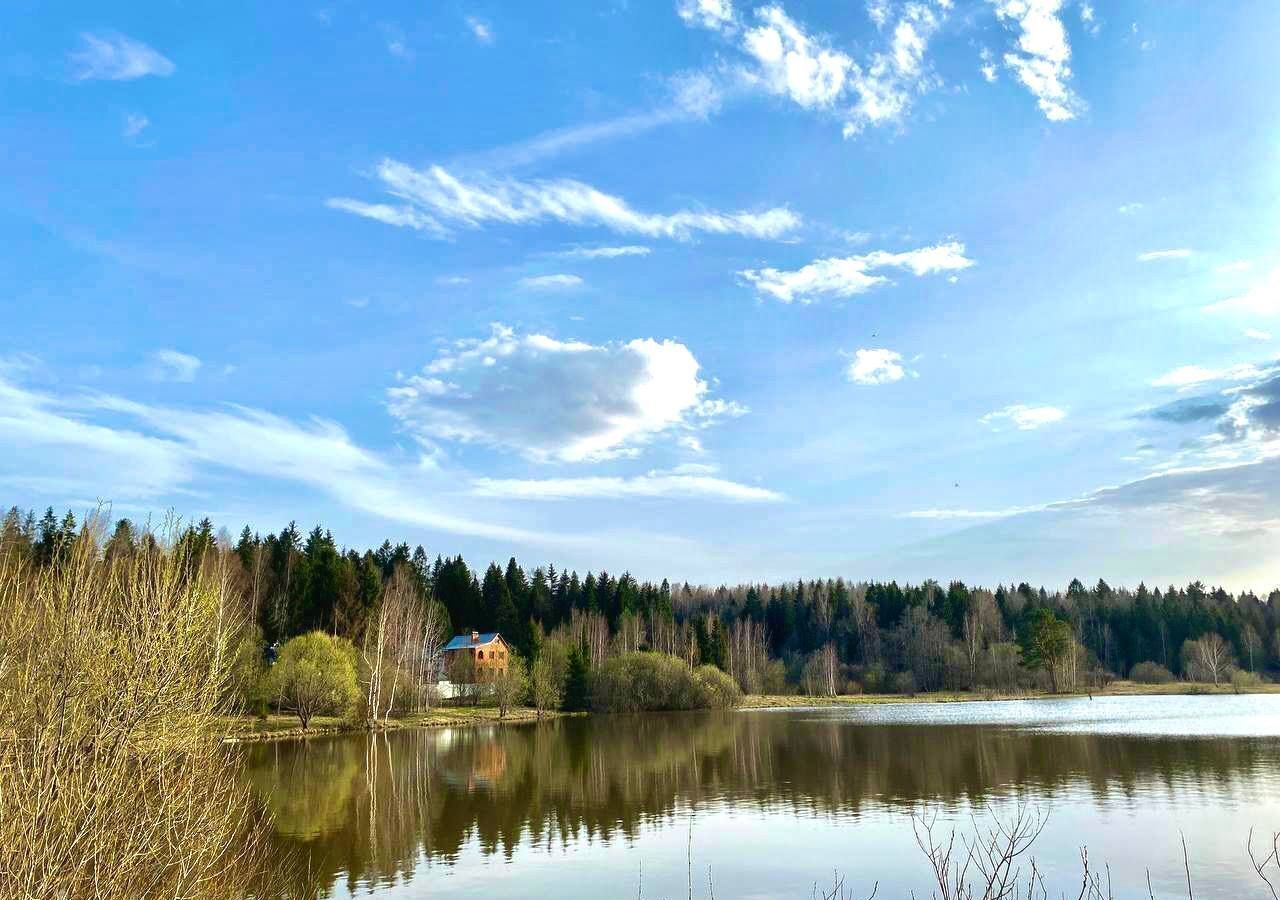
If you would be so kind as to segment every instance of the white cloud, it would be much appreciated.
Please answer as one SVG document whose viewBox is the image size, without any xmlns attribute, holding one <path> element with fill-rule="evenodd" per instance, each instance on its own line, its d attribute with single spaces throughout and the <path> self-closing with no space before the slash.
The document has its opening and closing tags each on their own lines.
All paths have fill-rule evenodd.
<svg viewBox="0 0 1280 900">
<path fill-rule="evenodd" d="M 302 425 L 260 410 L 237 407 L 208 411 L 146 405 L 111 395 L 93 394 L 71 397 L 57 397 L 32 391 L 0 376 L 0 428 L 6 436 L 6 461 L 24 470 L 22 454 L 36 454 L 24 462 L 27 469 L 37 457 L 43 470 L 41 489 L 114 500 L 156 503 L 177 494 L 191 494 L 195 481 L 204 471 L 232 472 L 299 483 L 323 492 L 347 507 L 413 525 L 497 540 L 543 544 L 582 541 L 572 536 L 554 537 L 438 511 L 435 506 L 440 491 L 421 488 L 421 472 L 397 469 L 353 442 L 338 424 L 315 418 Z M 100 414 L 129 417 L 136 429 L 96 423 L 91 418 Z M 6 476 L 0 465 L 0 480 L 13 483 L 23 476 Z"/>
<path fill-rule="evenodd" d="M 485 21 L 473 16 L 466 17 L 466 23 L 472 34 L 478 42 L 488 45 L 493 43 L 495 37 L 490 24 Z"/>
<path fill-rule="evenodd" d="M 81 35 L 82 47 L 69 55 L 76 70 L 74 77 L 78 80 L 132 80 L 151 75 L 165 77 L 171 75 L 176 68 L 172 62 L 155 50 L 143 43 L 118 33 L 85 33 Z"/>
<path fill-rule="evenodd" d="M 435 283 L 442 286 L 460 286 L 470 284 L 472 280 L 468 277 L 455 275 L 453 276 L 440 276 L 435 279 Z"/>
<path fill-rule="evenodd" d="M 1137 260 L 1144 263 L 1148 262 L 1190 258 L 1193 254 L 1191 250 L 1187 248 L 1172 248 L 1145 252 L 1138 254 Z"/>
<path fill-rule="evenodd" d="M 898 19 L 889 28 L 889 4 L 873 4 L 868 13 L 886 33 L 887 44 L 860 64 L 850 54 L 834 46 L 830 38 L 809 33 L 777 4 L 756 8 L 754 25 L 741 29 L 727 4 L 714 0 L 683 0 L 677 10 L 689 25 L 700 25 L 735 39 L 738 48 L 750 62 L 738 70 L 740 82 L 747 87 L 789 99 L 808 111 L 821 111 L 843 119 L 845 137 L 856 135 L 868 126 L 878 126 L 900 122 L 915 97 L 939 83 L 924 61 L 929 41 L 940 26 L 949 3 L 908 2 L 901 6 Z M 702 12 L 713 7 L 717 13 L 708 17 Z"/>
<path fill-rule="evenodd" d="M 387 41 L 387 49 L 390 54 L 400 59 L 407 60 L 412 60 L 414 56 L 412 51 L 402 37 L 390 37 Z"/>
<path fill-rule="evenodd" d="M 698 376 L 700 365 L 685 345 L 669 340 L 636 339 L 626 343 L 595 345 L 578 341 L 562 341 L 540 334 L 516 334 L 512 329 L 496 324 L 488 338 L 460 341 L 427 364 L 419 374 L 405 378 L 388 391 L 388 408 L 415 437 L 432 446 L 439 441 L 482 444 L 512 450 L 536 461 L 590 461 L 636 455 L 642 446 L 662 434 L 686 432 L 747 412 L 741 405 L 710 397 L 710 385 Z"/>
<path fill-rule="evenodd" d="M 580 287 L 584 282 L 582 278 L 576 275 L 559 273 L 536 276 L 524 277 L 519 280 L 519 285 L 527 289 L 540 290 L 560 290 Z"/>
<path fill-rule="evenodd" d="M 761 83 L 771 93 L 787 96 L 805 109 L 829 107 L 843 96 L 847 79 L 858 67 L 851 57 L 841 51 L 829 47 L 824 40 L 811 37 L 790 19 L 780 6 L 767 6 L 755 11 L 762 24 L 746 30 L 743 38 L 744 49 L 758 64 Z"/>
<path fill-rule="evenodd" d="M 607 259 L 631 256 L 645 256 L 651 253 L 651 248 L 646 246 L 626 245 L 627 246 L 577 247 L 558 252 L 553 255 L 565 258 L 590 260 L 595 259 Z"/>
<path fill-rule="evenodd" d="M 1039 108 L 1050 121 L 1065 121 L 1073 119 L 1085 108 L 1085 104 L 1067 85 L 1072 76 L 1070 61 L 1071 51 L 1064 26 L 1059 16 L 1063 0 L 988 0 L 994 7 L 998 20 L 1018 27 L 1017 49 L 1005 53 L 1004 62 L 1037 100 Z"/>
<path fill-rule="evenodd" d="M 908 371 L 902 364 L 902 357 L 900 353 L 882 348 L 857 349 L 846 371 L 847 379 L 860 385 L 878 385 L 899 381 L 907 375 Z"/>
<path fill-rule="evenodd" d="M 1005 518 L 1030 512 L 1041 511 L 1047 507 L 1041 506 L 1017 506 L 1000 509 L 988 510 L 977 510 L 954 508 L 932 508 L 910 511 L 901 515 L 902 518 L 946 521 L 957 520 L 987 520 Z"/>
<path fill-rule="evenodd" d="M 672 92 L 671 100 L 674 105 L 673 118 L 679 113 L 695 119 L 704 120 L 721 109 L 724 101 L 724 92 L 718 82 L 705 72 L 685 72 L 676 74 L 669 79 L 669 85 Z"/>
<path fill-rule="evenodd" d="M 1015 404 L 982 416 L 979 421 L 997 430 L 1000 425 L 1007 422 L 1012 424 L 1019 430 L 1032 430 L 1064 420 L 1066 412 L 1053 406 L 1033 406 Z"/>
<path fill-rule="evenodd" d="M 1271 341 L 1273 337 L 1272 333 L 1256 329 L 1249 328 L 1244 331 L 1244 336 L 1252 340 L 1267 341 Z"/>
<path fill-rule="evenodd" d="M 918 277 L 930 274 L 959 271 L 974 265 L 974 261 L 966 257 L 964 243 L 953 241 L 903 252 L 874 251 L 870 253 L 841 258 L 828 258 L 816 260 L 796 270 L 781 270 L 773 268 L 743 270 L 738 274 L 758 290 L 788 304 L 796 299 L 803 303 L 812 302 L 824 295 L 847 297 L 863 293 L 890 280 L 881 270 L 903 269 Z"/>
<path fill-rule="evenodd" d="M 1144 208 L 1144 204 L 1140 202 L 1132 202 L 1123 204 L 1117 208 L 1117 212 L 1122 215 L 1131 215 L 1140 211 Z"/>
<path fill-rule="evenodd" d="M 682 498 L 719 500 L 734 502 L 778 502 L 784 499 L 782 495 L 769 489 L 743 484 L 711 475 L 676 471 L 652 471 L 640 476 L 628 477 L 599 476 L 595 477 L 536 479 L 477 479 L 472 486 L 472 492 L 478 496 L 508 499 L 545 501 L 587 499 Z"/>
<path fill-rule="evenodd" d="M 147 116 L 141 114 L 127 113 L 124 122 L 122 129 L 122 136 L 128 140 L 131 140 L 139 136 L 150 125 L 150 121 Z"/>
<path fill-rule="evenodd" d="M 677 13 L 689 26 L 699 26 L 713 31 L 726 32 L 732 31 L 736 26 L 736 20 L 731 0 L 678 0 L 676 7 Z"/>
<path fill-rule="evenodd" d="M 358 309 L 363 309 L 369 306 L 370 301 L 368 297 L 355 297 L 347 300 L 346 303 L 353 308 Z"/>
<path fill-rule="evenodd" d="M 622 199 L 575 180 L 531 181 L 477 176 L 464 180 L 435 165 L 419 170 L 388 158 L 378 166 L 376 175 L 386 190 L 401 201 L 400 205 L 370 204 L 343 198 L 329 199 L 328 206 L 394 225 L 410 227 L 444 237 L 449 226 L 476 229 L 490 223 L 525 225 L 551 221 L 604 227 L 617 232 L 684 240 L 696 233 L 735 234 L 758 238 L 777 238 L 799 227 L 800 218 L 785 207 L 755 212 L 724 213 L 704 210 L 681 210 L 667 215 L 639 212 Z"/>
<path fill-rule="evenodd" d="M 993 83 L 998 80 L 998 73 L 996 68 L 992 51 L 985 47 L 980 50 L 980 59 L 982 63 L 980 71 L 984 79 L 989 83 Z"/>
<path fill-rule="evenodd" d="M 1216 266 L 1214 271 L 1218 274 L 1233 274 L 1250 270 L 1252 267 L 1252 260 L 1243 259 L 1236 260 Z"/>
<path fill-rule="evenodd" d="M 1083 2 L 1080 6 L 1080 20 L 1086 31 L 1092 36 L 1097 36 L 1100 32 L 1101 28 L 1101 24 L 1097 19 L 1095 10 L 1091 3 L 1087 2 Z"/>
<path fill-rule="evenodd" d="M 444 237 L 447 232 L 436 220 L 408 206 L 393 206 L 386 204 L 372 204 L 344 198 L 332 198 L 327 201 L 327 206 L 397 227 L 407 227 L 417 230 L 426 231 L 438 237 Z"/>
<path fill-rule="evenodd" d="M 1245 313 L 1263 316 L 1271 316 L 1280 315 L 1280 268 L 1276 268 L 1260 281 L 1243 294 L 1205 306 L 1204 311 L 1212 313 L 1224 312 L 1233 313 Z"/>
<path fill-rule="evenodd" d="M 151 358 L 151 375 L 153 379 L 161 381 L 190 382 L 194 380 L 202 365 L 202 361 L 195 356 L 171 349 L 163 349 L 152 353 Z"/>
<path fill-rule="evenodd" d="M 1152 380 L 1150 385 L 1158 387 L 1172 387 L 1183 390 L 1216 381 L 1238 381 L 1256 378 L 1264 373 L 1252 364 L 1239 364 L 1223 369 L 1213 369 L 1198 365 L 1188 365 L 1182 366 Z"/>
</svg>

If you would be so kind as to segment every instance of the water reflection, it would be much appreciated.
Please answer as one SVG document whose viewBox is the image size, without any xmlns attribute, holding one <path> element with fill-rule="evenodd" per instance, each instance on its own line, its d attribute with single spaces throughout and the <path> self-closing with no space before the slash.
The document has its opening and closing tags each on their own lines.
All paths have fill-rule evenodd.
<svg viewBox="0 0 1280 900">
<path fill-rule="evenodd" d="M 304 850 L 321 882 L 346 888 L 410 881 L 423 864 L 452 868 L 466 851 L 488 858 L 524 860 L 584 845 L 633 846 L 644 834 L 660 832 L 688 810 L 731 811 L 735 815 L 802 824 L 819 818 L 855 822 L 869 810 L 900 813 L 927 803 L 953 809 L 1020 796 L 1123 812 L 1204 793 L 1218 802 L 1256 791 L 1264 781 L 1272 793 L 1280 766 L 1280 747 L 1274 738 L 1209 737 L 1179 738 L 1047 730 L 987 724 L 867 721 L 866 715 L 798 712 L 683 714 L 572 719 L 518 727 L 403 732 L 248 747 L 248 775 L 274 814 L 282 846 Z"/>
</svg>

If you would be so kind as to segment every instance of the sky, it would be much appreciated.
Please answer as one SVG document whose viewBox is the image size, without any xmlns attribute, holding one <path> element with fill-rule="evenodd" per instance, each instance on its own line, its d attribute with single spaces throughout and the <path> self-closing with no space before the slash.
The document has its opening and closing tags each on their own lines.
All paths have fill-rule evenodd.
<svg viewBox="0 0 1280 900">
<path fill-rule="evenodd" d="M 829 576 L 1010 582 L 1208 583 L 1261 591 L 1280 585 L 1280 79 L 1274 58 L 1280 4 L 1265 0 L 1210 4 L 1172 0 L 873 0 L 849 3 L 677 0 L 541 3 L 93 4 L 14 1 L 0 15 L 0 498 L 5 506 L 110 511 L 137 520 L 209 516 L 232 532 L 323 524 L 346 547 L 401 540 L 478 564 L 507 559 L 709 583 Z"/>
</svg>

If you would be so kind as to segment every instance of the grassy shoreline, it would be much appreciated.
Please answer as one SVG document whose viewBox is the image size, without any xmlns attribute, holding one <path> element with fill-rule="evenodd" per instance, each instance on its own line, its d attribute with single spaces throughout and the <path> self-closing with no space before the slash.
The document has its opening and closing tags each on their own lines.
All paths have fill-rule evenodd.
<svg viewBox="0 0 1280 900">
<path fill-rule="evenodd" d="M 317 716 L 305 732 L 294 715 L 273 714 L 264 719 L 246 716 L 224 718 L 221 739 L 225 744 L 287 740 L 303 740 L 318 737 L 374 731 L 378 732 L 417 728 L 467 727 L 481 725 L 525 724 L 539 721 L 533 708 L 515 708 L 501 719 L 495 706 L 441 707 L 401 719 L 394 719 L 371 726 L 353 723 L 339 717 Z M 936 692 L 911 695 L 867 694 L 827 697 L 796 695 L 745 695 L 738 709 L 753 710 L 842 706 L 1060 699 L 1090 696 L 1227 695 L 1237 693 L 1228 683 L 1218 685 L 1180 682 L 1150 685 L 1118 680 L 1102 689 L 1054 694 L 1041 691 L 1000 692 Z M 1280 684 L 1265 683 L 1239 693 L 1260 694 L 1280 693 Z M 583 714 L 552 711 L 543 714 L 543 720 Z"/>
<path fill-rule="evenodd" d="M 538 721 L 537 711 L 532 708 L 510 709 L 505 717 L 499 719 L 497 707 L 442 707 L 403 718 L 381 721 L 373 725 L 357 723 L 336 716 L 316 716 L 306 731 L 301 728 L 295 715 L 271 714 L 264 719 L 248 716 L 227 717 L 223 720 L 222 743 L 242 743 L 285 740 L 304 740 L 317 737 L 354 733 L 396 731 L 404 729 L 458 727 L 486 725 L 524 724 Z M 543 713 L 542 721 L 578 714 L 553 711 Z"/>
</svg>

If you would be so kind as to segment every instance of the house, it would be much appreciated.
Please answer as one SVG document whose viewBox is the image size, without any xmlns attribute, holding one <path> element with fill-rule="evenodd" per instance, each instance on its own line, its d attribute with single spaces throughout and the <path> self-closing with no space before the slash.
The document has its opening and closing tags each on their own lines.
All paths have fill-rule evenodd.
<svg viewBox="0 0 1280 900">
<path fill-rule="evenodd" d="M 477 682 L 494 675 L 506 672 L 511 648 L 502 636 L 496 632 L 482 633 L 474 631 L 453 637 L 443 649 L 445 667 L 450 673 L 459 657 L 465 655 L 472 659 Z"/>
</svg>

